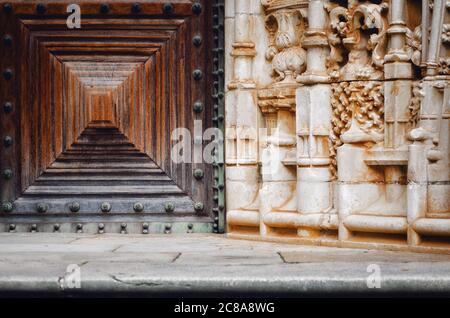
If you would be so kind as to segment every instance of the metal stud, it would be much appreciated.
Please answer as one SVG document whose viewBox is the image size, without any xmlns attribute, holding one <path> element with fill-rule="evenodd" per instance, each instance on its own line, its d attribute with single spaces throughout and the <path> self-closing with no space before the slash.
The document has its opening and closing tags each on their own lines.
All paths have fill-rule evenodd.
<svg viewBox="0 0 450 318">
<path fill-rule="evenodd" d="M 13 8 L 12 9 L 12 5 L 10 3 L 6 3 L 3 5 L 3 9 L 5 13 L 11 13 Z"/>
<path fill-rule="evenodd" d="M 79 233 L 83 233 L 83 224 L 79 223 L 80 224 L 77 224 L 76 228 L 76 232 Z"/>
<path fill-rule="evenodd" d="M 139 3 L 135 3 L 133 4 L 131 9 L 132 13 L 137 14 L 141 12 L 141 7 Z"/>
<path fill-rule="evenodd" d="M 101 205 L 101 211 L 105 213 L 106 213 L 110 212 L 112 207 L 111 208 L 111 204 L 107 202 L 103 202 Z"/>
<path fill-rule="evenodd" d="M 13 171 L 11 169 L 7 168 L 2 171 L 2 175 L 4 179 L 8 180 L 12 179 L 13 175 Z"/>
<path fill-rule="evenodd" d="M 36 12 L 40 14 L 44 14 L 46 11 L 46 6 L 44 4 L 40 3 L 36 5 Z"/>
<path fill-rule="evenodd" d="M 203 74 L 202 70 L 198 69 L 195 69 L 193 72 L 193 78 L 197 81 L 201 80 L 203 78 Z"/>
<path fill-rule="evenodd" d="M 213 75 L 217 76 L 221 76 L 224 75 L 224 71 L 223 69 L 219 69 L 215 71 L 213 71 Z"/>
<path fill-rule="evenodd" d="M 12 37 L 9 35 L 5 35 L 3 38 L 3 42 L 5 46 L 11 46 L 12 44 Z"/>
<path fill-rule="evenodd" d="M 123 234 L 127 234 L 127 225 L 126 223 L 122 223 L 121 226 L 121 232 L 119 233 Z"/>
<path fill-rule="evenodd" d="M 13 106 L 11 102 L 6 102 L 3 107 L 4 114 L 5 113 L 11 113 L 13 109 Z"/>
<path fill-rule="evenodd" d="M 193 13 L 199 15 L 202 11 L 202 7 L 201 3 L 200 3 L 197 2 L 192 5 L 192 9 Z"/>
<path fill-rule="evenodd" d="M 42 213 L 46 213 L 48 210 L 48 205 L 44 203 L 38 203 L 36 206 L 36 208 L 37 212 Z"/>
<path fill-rule="evenodd" d="M 170 234 L 172 229 L 172 225 L 170 224 L 166 224 L 164 228 L 164 233 L 166 234 Z"/>
<path fill-rule="evenodd" d="M 16 225 L 14 224 L 9 224 L 9 228 L 8 226 L 9 230 L 9 232 L 15 232 L 16 230 Z"/>
<path fill-rule="evenodd" d="M 37 226 L 37 224 L 32 224 L 30 230 L 31 233 L 36 233 L 38 231 Z"/>
<path fill-rule="evenodd" d="M 3 75 L 6 80 L 8 80 L 12 79 L 13 75 L 13 71 L 10 69 L 6 69 L 5 71 L 4 69 Z"/>
<path fill-rule="evenodd" d="M 204 210 L 204 204 L 201 202 L 196 202 L 194 205 L 194 207 L 195 211 L 200 212 Z"/>
<path fill-rule="evenodd" d="M 12 202 L 10 202 L 6 201 L 8 202 L 3 202 L 1 206 L 2 211 L 6 213 L 9 213 L 13 211 L 13 206 Z"/>
<path fill-rule="evenodd" d="M 103 223 L 99 223 L 101 224 L 98 224 L 98 234 L 104 234 L 105 232 L 105 225 Z"/>
<path fill-rule="evenodd" d="M 144 205 L 140 202 L 138 202 L 134 204 L 133 207 L 134 211 L 138 213 L 143 212 L 144 210 Z"/>
<path fill-rule="evenodd" d="M 197 35 L 193 37 L 193 44 L 197 47 L 201 46 L 202 42 L 202 37 L 201 35 Z"/>
<path fill-rule="evenodd" d="M 195 113 L 201 113 L 203 110 L 203 103 L 199 101 L 198 101 L 194 103 L 193 109 Z"/>
<path fill-rule="evenodd" d="M 110 9 L 108 4 L 104 3 L 100 5 L 100 12 L 104 14 L 107 14 L 108 13 Z"/>
<path fill-rule="evenodd" d="M 13 140 L 11 136 L 5 136 L 3 142 L 5 147 L 9 147 L 13 144 Z"/>
<path fill-rule="evenodd" d="M 142 233 L 145 234 L 149 234 L 149 224 L 147 223 L 143 223 L 142 228 Z"/>
<path fill-rule="evenodd" d="M 204 173 L 202 169 L 196 169 L 195 171 L 194 169 L 193 175 L 195 179 L 200 180 L 204 177 Z"/>
<path fill-rule="evenodd" d="M 72 202 L 71 204 L 70 202 L 69 208 L 71 212 L 75 213 L 80 211 L 80 203 L 76 202 Z"/>
<path fill-rule="evenodd" d="M 162 7 L 164 15 L 165 14 L 172 14 L 174 10 L 174 8 L 173 4 L 169 3 L 164 3 Z"/>
<path fill-rule="evenodd" d="M 175 204 L 171 202 L 169 202 L 165 204 L 165 211 L 168 213 L 173 213 L 175 210 Z"/>
<path fill-rule="evenodd" d="M 60 225 L 59 224 L 55 224 L 53 227 L 53 231 L 55 232 L 59 232 L 60 230 Z"/>
</svg>

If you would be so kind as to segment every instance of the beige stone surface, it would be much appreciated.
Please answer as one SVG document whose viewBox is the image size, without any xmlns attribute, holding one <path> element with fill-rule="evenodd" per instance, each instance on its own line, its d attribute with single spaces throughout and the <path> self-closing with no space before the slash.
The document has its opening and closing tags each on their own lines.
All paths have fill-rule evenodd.
<svg viewBox="0 0 450 318">
<path fill-rule="evenodd" d="M 433 4 L 398 0 L 340 2 L 323 0 L 229 0 L 227 8 L 228 46 L 235 49 L 228 56 L 228 86 L 230 97 L 225 101 L 228 117 L 227 148 L 227 191 L 229 236 L 269 240 L 288 240 L 299 243 L 448 253 L 450 249 L 450 209 L 449 129 L 450 107 L 449 42 L 450 9 L 448 1 L 434 0 Z"/>
</svg>

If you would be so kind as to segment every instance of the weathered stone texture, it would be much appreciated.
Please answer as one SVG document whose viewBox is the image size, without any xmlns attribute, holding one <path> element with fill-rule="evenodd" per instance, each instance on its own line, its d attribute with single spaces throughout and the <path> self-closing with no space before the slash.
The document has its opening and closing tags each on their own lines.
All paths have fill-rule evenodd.
<svg viewBox="0 0 450 318">
<path fill-rule="evenodd" d="M 450 66 L 450 0 L 423 1 L 387 0 L 382 1 L 274 0 L 227 0 L 226 4 L 227 74 L 228 83 L 226 104 L 227 114 L 227 217 L 229 236 L 336 246 L 363 247 L 447 253 L 450 249 L 450 175 L 449 169 Z"/>
</svg>

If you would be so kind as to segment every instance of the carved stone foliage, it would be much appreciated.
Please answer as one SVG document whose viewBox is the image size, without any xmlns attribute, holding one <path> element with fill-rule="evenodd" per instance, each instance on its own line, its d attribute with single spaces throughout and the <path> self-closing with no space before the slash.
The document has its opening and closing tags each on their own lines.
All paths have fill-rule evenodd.
<svg viewBox="0 0 450 318">
<path fill-rule="evenodd" d="M 444 24 L 443 27 L 442 38 L 442 42 L 447 45 L 450 45 L 450 24 Z"/>
<path fill-rule="evenodd" d="M 383 87 L 380 82 L 370 81 L 356 81 L 354 82 L 344 82 L 332 84 L 332 96 L 331 100 L 332 108 L 332 133 L 330 138 L 332 145 L 331 149 L 332 167 L 333 174 L 336 172 L 336 152 L 338 147 L 345 143 L 376 142 L 383 140 L 384 128 L 384 100 Z"/>
<path fill-rule="evenodd" d="M 351 122 L 352 114 L 350 106 L 350 102 L 347 95 L 345 91 L 347 85 L 332 84 L 332 94 L 331 98 L 332 114 L 332 130 L 330 136 L 331 148 L 330 146 L 331 168 L 333 178 L 337 178 L 337 148 L 344 144 L 339 137 L 344 133 L 350 128 Z M 347 83 L 341 83 L 344 84 L 349 84 Z"/>
<path fill-rule="evenodd" d="M 388 6 L 387 3 L 376 4 L 369 1 L 349 1 L 346 8 L 335 3 L 331 3 L 326 6 L 330 17 L 330 25 L 329 42 L 331 50 L 328 60 L 328 67 L 333 79 L 356 80 L 381 79 L 383 75 L 384 56 L 387 48 L 387 35 L 388 23 L 386 15 Z"/>
<path fill-rule="evenodd" d="M 409 109 L 410 111 L 410 123 L 412 124 L 412 128 L 416 126 L 419 120 L 421 103 L 423 96 L 422 86 L 422 82 L 420 81 L 416 81 L 413 83 L 412 96 L 410 103 Z"/>
<path fill-rule="evenodd" d="M 265 23 L 269 36 L 269 46 L 266 52 L 266 59 L 272 63 L 273 73 L 272 75 L 276 81 L 275 85 L 287 85 L 296 84 L 295 78 L 306 70 L 306 52 L 301 45 L 301 38 L 303 33 L 306 29 L 306 19 L 307 11 L 304 9 L 301 1 L 297 1 L 261 0 L 267 14 Z"/>
<path fill-rule="evenodd" d="M 450 58 L 441 58 L 439 62 L 438 69 L 439 74 L 442 75 L 450 75 Z"/>
<path fill-rule="evenodd" d="M 421 53 L 422 47 L 421 40 L 422 42 L 421 26 L 418 26 L 412 31 L 408 29 L 406 35 L 406 40 L 407 50 L 411 60 L 414 65 L 419 66 L 420 66 L 421 62 Z"/>
</svg>

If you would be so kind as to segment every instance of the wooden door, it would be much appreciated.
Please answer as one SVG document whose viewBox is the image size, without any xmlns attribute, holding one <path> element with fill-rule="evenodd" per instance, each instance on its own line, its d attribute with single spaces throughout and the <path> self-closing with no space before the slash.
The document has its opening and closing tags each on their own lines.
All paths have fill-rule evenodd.
<svg viewBox="0 0 450 318">
<path fill-rule="evenodd" d="M 0 183 L 3 214 L 1 220 L 4 231 L 35 231 L 141 233 L 164 232 L 207 232 L 219 228 L 214 222 L 213 166 L 203 163 L 177 163 L 171 160 L 171 151 L 177 141 L 170 138 L 175 128 L 186 128 L 192 135 L 192 140 L 213 124 L 213 74 L 212 50 L 214 45 L 213 33 L 213 2 L 204 0 L 142 1 L 72 1 L 13 1 L 1 4 L 0 30 L 2 38 L 0 100 L 2 104 L 0 131 L 3 141 L 0 157 L 2 176 Z M 81 27 L 68 29 L 67 10 L 69 4 L 77 4 L 81 12 Z M 202 120 L 201 131 L 194 131 L 195 120 Z"/>
</svg>

